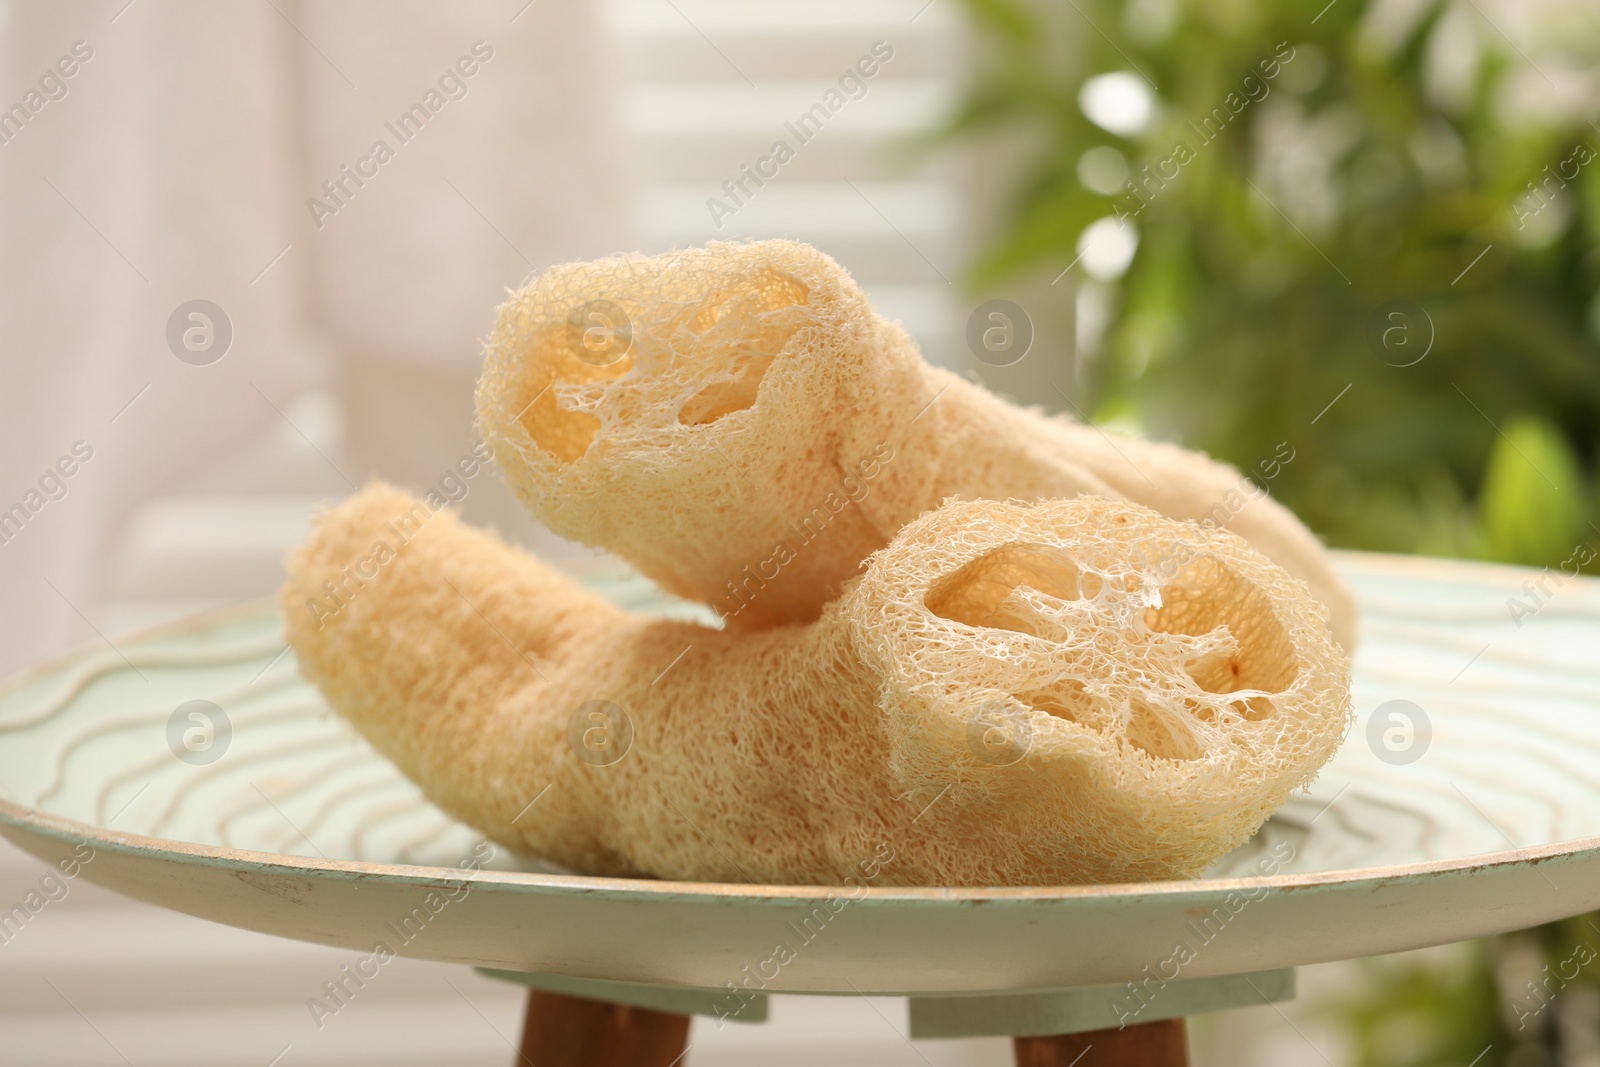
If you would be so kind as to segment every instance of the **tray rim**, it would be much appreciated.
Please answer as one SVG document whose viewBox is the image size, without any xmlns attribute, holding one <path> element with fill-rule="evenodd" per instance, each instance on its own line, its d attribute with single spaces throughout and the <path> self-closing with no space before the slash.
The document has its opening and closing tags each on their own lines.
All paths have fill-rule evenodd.
<svg viewBox="0 0 1600 1067">
<path fill-rule="evenodd" d="M 0 799 L 0 822 L 27 834 L 153 859 L 258 872 L 321 877 L 350 876 L 389 883 L 427 885 L 471 883 L 474 887 L 509 892 L 581 893 L 625 900 L 652 897 L 708 902 L 730 899 L 796 902 L 850 896 L 858 902 L 966 905 L 1001 901 L 1066 905 L 1072 901 L 1187 896 L 1201 897 L 1262 888 L 1283 892 L 1376 888 L 1393 882 L 1528 866 L 1600 854 L 1600 835 L 1450 859 L 1373 867 L 1249 877 L 1052 886 L 974 887 L 920 886 L 868 887 L 681 881 L 430 866 L 316 858 L 200 844 L 102 828 Z"/>
</svg>

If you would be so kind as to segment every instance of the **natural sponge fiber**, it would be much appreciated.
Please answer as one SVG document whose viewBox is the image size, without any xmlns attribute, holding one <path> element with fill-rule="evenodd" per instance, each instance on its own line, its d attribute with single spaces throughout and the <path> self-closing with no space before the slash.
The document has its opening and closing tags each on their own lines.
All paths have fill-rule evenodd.
<svg viewBox="0 0 1600 1067">
<path fill-rule="evenodd" d="M 719 243 L 660 256 L 629 255 L 550 268 L 500 308 L 477 393 L 478 424 L 514 490 L 538 518 L 561 535 L 617 552 L 673 593 L 713 605 L 733 628 L 750 629 L 812 619 L 903 525 L 947 498 L 1048 500 L 1088 493 L 1137 501 L 1173 518 L 1207 521 L 1233 530 L 1309 585 L 1330 610 L 1335 636 L 1347 649 L 1353 645 L 1355 615 L 1351 596 L 1310 531 L 1231 468 L 1173 446 L 1122 436 L 1008 404 L 972 383 L 925 363 L 902 327 L 879 317 L 844 269 L 804 243 L 767 241 L 747 244 Z"/>
<path fill-rule="evenodd" d="M 1305 587 L 1231 533 L 1173 521 L 1136 505 L 1090 497 L 1040 503 L 951 502 L 909 524 L 815 623 L 748 634 L 628 615 L 491 536 L 379 484 L 319 517 L 308 542 L 291 555 L 280 605 L 301 670 L 348 720 L 445 810 L 507 845 L 589 873 L 838 885 L 874 856 L 879 884 L 997 885 L 1117 882 L 1191 876 L 1240 843 L 1335 751 L 1349 723 L 1348 665 Z"/>
</svg>

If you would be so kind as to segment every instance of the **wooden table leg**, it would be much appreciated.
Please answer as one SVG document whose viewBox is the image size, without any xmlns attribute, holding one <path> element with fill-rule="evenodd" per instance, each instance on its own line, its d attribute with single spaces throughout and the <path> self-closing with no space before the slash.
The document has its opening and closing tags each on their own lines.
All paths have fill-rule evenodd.
<svg viewBox="0 0 1600 1067">
<path fill-rule="evenodd" d="M 1184 1021 L 1179 1018 L 1129 1026 L 1122 1029 L 1112 1029 L 1046 1037 L 1018 1037 L 1014 1039 L 1016 1067 L 1187 1067 L 1189 1062 Z"/>
<path fill-rule="evenodd" d="M 686 1016 L 532 990 L 529 999 L 518 1067 L 670 1067 L 681 1062 L 687 1042 L 690 1019 Z"/>
</svg>

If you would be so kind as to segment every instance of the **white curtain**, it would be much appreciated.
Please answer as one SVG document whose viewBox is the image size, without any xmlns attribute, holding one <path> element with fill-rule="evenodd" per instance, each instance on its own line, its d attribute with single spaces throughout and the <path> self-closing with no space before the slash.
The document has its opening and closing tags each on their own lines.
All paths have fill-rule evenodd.
<svg viewBox="0 0 1600 1067">
<path fill-rule="evenodd" d="M 625 192 L 609 92 L 611 66 L 593 9 L 583 0 L 439 3 L 334 0 L 38 2 L 0 6 L 0 597 L 0 669 L 35 660 L 71 642 L 97 640 L 93 608 L 118 528 L 141 500 L 180 488 L 228 454 L 278 427 L 296 396 L 335 384 L 352 358 L 380 368 L 472 368 L 503 290 L 551 261 L 604 254 L 626 245 Z M 200 299 L 220 307 L 233 331 L 227 354 L 207 364 L 206 320 L 179 316 L 200 351 L 176 356 L 167 336 L 175 309 Z"/>
</svg>

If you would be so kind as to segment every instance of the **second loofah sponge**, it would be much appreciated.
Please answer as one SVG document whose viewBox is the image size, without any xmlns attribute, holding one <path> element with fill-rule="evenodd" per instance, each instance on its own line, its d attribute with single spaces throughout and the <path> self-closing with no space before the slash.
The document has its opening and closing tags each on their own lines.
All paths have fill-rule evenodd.
<svg viewBox="0 0 1600 1067">
<path fill-rule="evenodd" d="M 1241 842 L 1335 751 L 1349 723 L 1348 666 L 1307 588 L 1231 533 L 1170 520 L 1139 506 L 1091 497 L 1039 503 L 951 502 L 909 523 L 814 624 L 744 634 L 632 616 L 605 603 L 533 559 L 393 489 L 374 485 L 318 519 L 309 541 L 291 556 L 280 605 L 301 669 L 347 719 L 445 810 L 505 844 L 587 872 L 697 879 L 841 885 L 866 857 L 878 857 L 883 885 L 1009 885 L 1136 881 L 1194 875 Z"/>
</svg>

